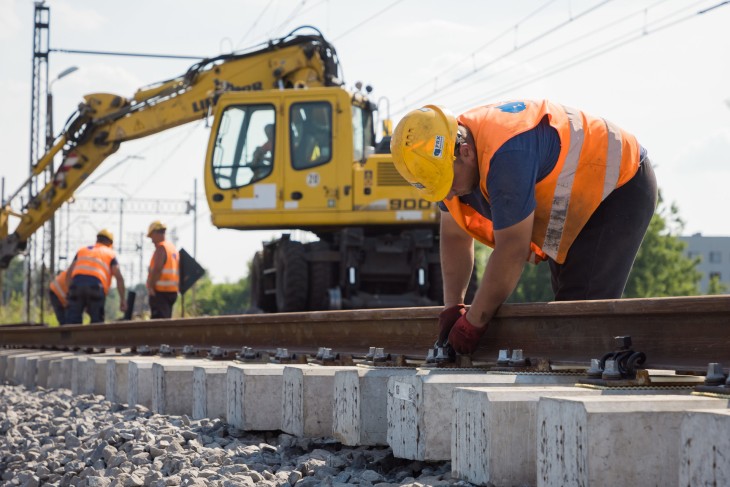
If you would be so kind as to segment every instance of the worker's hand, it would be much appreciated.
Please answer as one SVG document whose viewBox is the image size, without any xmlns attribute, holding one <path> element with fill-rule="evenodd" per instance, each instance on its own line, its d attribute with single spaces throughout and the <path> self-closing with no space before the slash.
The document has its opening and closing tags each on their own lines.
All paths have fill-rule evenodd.
<svg viewBox="0 0 730 487">
<path fill-rule="evenodd" d="M 476 349 L 481 336 L 487 331 L 487 325 L 480 327 L 476 327 L 467 320 L 466 314 L 463 314 L 457 321 L 453 327 L 448 337 L 448 342 L 457 353 L 464 354 L 472 354 Z"/>
<path fill-rule="evenodd" d="M 148 296 L 155 296 L 156 294 L 156 293 L 153 287 L 148 285 L 147 286 L 146 285 L 147 289 Z"/>
<path fill-rule="evenodd" d="M 122 312 L 126 312 L 127 308 L 127 304 L 126 300 L 122 300 L 121 302 L 120 300 L 120 311 Z"/>
<path fill-rule="evenodd" d="M 439 335 L 435 346 L 443 346 L 446 342 L 449 336 L 450 331 L 459 318 L 467 312 L 464 304 L 458 304 L 444 309 L 439 315 Z"/>
</svg>

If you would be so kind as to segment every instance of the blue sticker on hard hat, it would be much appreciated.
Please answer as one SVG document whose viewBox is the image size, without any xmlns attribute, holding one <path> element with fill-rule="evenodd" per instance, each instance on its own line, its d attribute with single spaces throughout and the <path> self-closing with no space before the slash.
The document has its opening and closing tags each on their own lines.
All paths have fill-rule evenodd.
<svg viewBox="0 0 730 487">
<path fill-rule="evenodd" d="M 496 107 L 504 112 L 515 113 L 521 112 L 527 108 L 524 102 L 512 102 Z"/>
<path fill-rule="evenodd" d="M 444 138 L 445 137 L 441 135 L 437 135 L 436 137 L 435 135 L 435 144 L 433 152 L 433 156 L 436 157 L 441 157 L 443 152 Z"/>
</svg>

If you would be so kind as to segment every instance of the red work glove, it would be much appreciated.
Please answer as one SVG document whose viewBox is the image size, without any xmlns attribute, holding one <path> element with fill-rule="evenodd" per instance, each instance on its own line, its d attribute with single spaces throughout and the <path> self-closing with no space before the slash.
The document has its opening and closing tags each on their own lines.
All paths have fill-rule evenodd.
<svg viewBox="0 0 730 487">
<path fill-rule="evenodd" d="M 466 309 L 464 304 L 458 304 L 444 309 L 439 315 L 439 335 L 435 346 L 441 346 L 445 344 L 449 336 L 450 331 L 458 319 L 466 313 Z"/>
<path fill-rule="evenodd" d="M 457 321 L 453 327 L 448 337 L 448 342 L 456 352 L 464 355 L 473 353 L 476 349 L 481 336 L 488 330 L 486 325 L 480 328 L 476 327 L 469 322 L 464 313 Z"/>
</svg>

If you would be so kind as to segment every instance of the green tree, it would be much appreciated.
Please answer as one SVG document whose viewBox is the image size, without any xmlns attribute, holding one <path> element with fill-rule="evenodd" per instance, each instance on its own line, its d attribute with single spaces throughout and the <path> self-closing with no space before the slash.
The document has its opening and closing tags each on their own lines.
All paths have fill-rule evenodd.
<svg viewBox="0 0 730 487">
<path fill-rule="evenodd" d="M 191 298 L 191 292 L 186 293 L 185 316 L 214 316 L 238 314 L 246 313 L 249 309 L 250 293 L 248 278 L 241 278 L 233 283 L 214 284 L 206 274 L 196 283 L 195 296 L 195 303 Z"/>
<path fill-rule="evenodd" d="M 10 261 L 8 268 L 0 271 L 1 284 L 0 289 L 0 323 L 15 324 L 27 322 L 26 313 L 26 270 L 27 260 L 22 256 L 18 256 Z M 52 318 L 53 312 L 49 302 L 47 293 L 50 277 L 46 271 L 43 282 L 41 283 L 41 272 L 37 269 L 32 272 L 32 298 L 30 302 L 30 322 L 40 321 L 40 296 L 43 296 L 44 318 L 45 323 L 54 322 L 56 317 Z"/>
<path fill-rule="evenodd" d="M 712 295 L 723 294 L 727 293 L 728 289 L 727 285 L 721 282 L 717 274 L 711 276 L 708 285 L 707 295 Z"/>
<path fill-rule="evenodd" d="M 545 302 L 552 301 L 554 298 L 551 282 L 551 277 L 550 268 L 546 261 L 537 265 L 530 264 L 526 264 L 520 279 L 515 289 L 506 302 L 520 303 L 521 302 Z"/>
<path fill-rule="evenodd" d="M 0 325 L 5 324 L 16 324 L 25 322 L 25 296 L 21 293 L 12 293 L 4 300 L 4 304 L 0 308 Z"/>
<path fill-rule="evenodd" d="M 696 268 L 700 258 L 687 258 L 684 253 L 686 244 L 678 238 L 684 227 L 684 223 L 681 219 L 676 204 L 666 206 L 660 192 L 658 205 L 635 261 L 624 293 L 625 297 L 634 298 L 643 297 L 685 296 L 698 294 L 701 274 Z"/>
</svg>

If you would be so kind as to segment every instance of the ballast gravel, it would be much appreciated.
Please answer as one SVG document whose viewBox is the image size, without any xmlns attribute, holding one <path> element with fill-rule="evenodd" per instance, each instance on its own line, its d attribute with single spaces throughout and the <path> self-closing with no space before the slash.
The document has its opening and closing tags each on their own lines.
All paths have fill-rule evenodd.
<svg viewBox="0 0 730 487">
<path fill-rule="evenodd" d="M 389 448 L 347 447 L 327 438 L 303 439 L 278 432 L 254 434 L 239 430 L 218 419 L 191 420 L 188 416 L 158 415 L 139 405 L 131 408 L 104 400 L 103 396 L 88 395 L 74 396 L 67 390 L 28 390 L 21 386 L 0 385 L 0 486 L 156 487 L 177 486 L 246 487 L 261 486 L 334 487 L 356 485 L 364 487 L 409 486 L 470 486 L 465 482 L 451 479 L 450 462 L 420 462 L 394 458 Z"/>
</svg>

